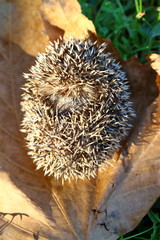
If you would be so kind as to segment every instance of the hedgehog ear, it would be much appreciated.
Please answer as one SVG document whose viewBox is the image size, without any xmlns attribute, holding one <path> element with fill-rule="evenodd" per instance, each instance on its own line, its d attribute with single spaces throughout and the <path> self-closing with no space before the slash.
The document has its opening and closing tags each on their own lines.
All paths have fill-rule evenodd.
<svg viewBox="0 0 160 240">
<path fill-rule="evenodd" d="M 62 40 L 65 32 L 63 29 L 62 29 L 54 25 L 50 24 L 51 23 L 47 20 L 46 19 L 43 15 L 41 11 L 41 14 L 45 28 L 46 33 L 49 37 L 49 39 L 52 43 L 53 42 L 61 38 Z"/>
</svg>

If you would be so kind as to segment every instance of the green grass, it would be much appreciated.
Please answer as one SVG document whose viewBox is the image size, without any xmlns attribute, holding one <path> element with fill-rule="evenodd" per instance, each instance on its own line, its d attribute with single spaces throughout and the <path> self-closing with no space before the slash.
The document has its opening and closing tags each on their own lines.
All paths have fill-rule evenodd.
<svg viewBox="0 0 160 240">
<path fill-rule="evenodd" d="M 118 50 L 122 58 L 125 60 L 129 59 L 132 56 L 138 56 L 141 62 L 144 63 L 146 60 L 146 54 L 149 54 L 153 52 L 160 53 L 160 1 L 150 0 L 78 0 L 82 8 L 82 12 L 91 20 L 92 20 L 96 28 L 97 34 L 103 38 L 110 38 L 114 47 Z M 129 233 L 124 236 L 120 236 L 119 240 L 160 240 L 160 198 L 137 227 L 133 231 Z"/>
<path fill-rule="evenodd" d="M 110 38 L 113 44 L 117 49 L 122 57 L 122 58 L 126 60 L 132 56 L 137 55 L 143 63 L 146 61 L 146 54 L 154 52 L 158 52 L 160 49 L 160 7 L 158 7 L 158 1 L 150 0 L 129 0 L 109 0 L 79 0 L 82 8 L 82 12 L 94 23 L 98 35 L 104 38 Z"/>
</svg>

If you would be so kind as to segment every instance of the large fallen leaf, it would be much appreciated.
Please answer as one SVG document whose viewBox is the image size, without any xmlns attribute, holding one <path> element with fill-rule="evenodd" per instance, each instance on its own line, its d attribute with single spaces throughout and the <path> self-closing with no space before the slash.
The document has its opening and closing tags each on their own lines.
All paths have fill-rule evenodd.
<svg viewBox="0 0 160 240">
<path fill-rule="evenodd" d="M 68 240 L 77 239 L 104 240 L 102 239 L 112 240 L 117 239 L 119 233 L 125 233 L 132 230 L 139 222 L 149 209 L 160 194 L 160 178 L 159 173 L 160 165 L 159 134 L 160 110 L 158 94 L 155 79 L 156 75 L 148 64 L 143 65 L 139 63 L 138 59 L 134 58 L 126 62 L 122 60 L 117 52 L 112 46 L 109 40 L 104 40 L 96 36 L 92 29 L 88 29 L 88 25 L 83 29 L 84 35 L 81 31 L 81 24 L 77 25 L 76 30 L 72 29 L 74 36 L 78 37 L 78 30 L 85 38 L 87 31 L 89 37 L 96 40 L 100 43 L 105 41 L 109 44 L 106 50 L 112 52 L 115 58 L 120 61 L 127 74 L 131 87 L 133 100 L 137 115 L 133 130 L 126 142 L 120 156 L 115 156 L 118 162 L 114 162 L 114 166 L 107 167 L 106 171 L 98 172 L 96 179 L 65 182 L 63 186 L 61 182 L 51 177 L 44 177 L 43 171 L 35 171 L 35 166 L 27 155 L 27 151 L 23 137 L 19 131 L 22 116 L 19 105 L 21 92 L 21 87 L 24 82 L 22 75 L 23 72 L 27 72 L 31 64 L 33 64 L 33 58 L 25 52 L 34 54 L 39 50 L 38 46 L 42 46 L 46 43 L 47 35 L 45 39 L 38 37 L 35 42 L 30 34 L 26 36 L 31 22 L 32 23 L 32 30 L 36 32 L 38 22 L 42 29 L 42 20 L 35 17 L 29 22 L 26 21 L 16 38 L 9 38 L 14 42 L 16 42 L 19 46 L 6 41 L 6 37 L 4 36 L 5 41 L 1 41 L 0 50 L 0 110 L 1 110 L 0 121 L 0 212 L 2 212 L 0 222 L 0 239 L 6 240 L 11 239 L 19 240 L 24 239 L 63 239 Z M 58 11 L 62 11 L 62 16 L 67 16 L 68 19 L 76 18 L 76 22 L 80 19 L 78 3 L 67 1 L 53 1 L 43 1 L 41 8 L 43 19 L 45 18 L 45 26 L 51 40 L 60 36 L 71 34 L 67 24 L 54 17 L 56 13 L 56 8 L 53 9 L 53 4 L 57 4 Z M 10 1 L 17 10 L 25 6 L 26 1 L 17 0 Z M 33 6 L 28 2 L 27 7 L 19 17 L 25 16 L 26 12 L 29 13 Z M 34 12 L 38 12 L 41 3 L 36 0 L 34 4 L 38 4 Z M 72 13 L 66 6 L 69 2 L 74 10 Z M 21 213 L 26 214 L 30 217 L 24 215 L 9 215 L 13 213 Z M 6 226 L 7 219 L 13 221 Z M 14 35 L 16 30 L 13 28 Z M 25 35 L 24 43 L 23 39 Z"/>
</svg>

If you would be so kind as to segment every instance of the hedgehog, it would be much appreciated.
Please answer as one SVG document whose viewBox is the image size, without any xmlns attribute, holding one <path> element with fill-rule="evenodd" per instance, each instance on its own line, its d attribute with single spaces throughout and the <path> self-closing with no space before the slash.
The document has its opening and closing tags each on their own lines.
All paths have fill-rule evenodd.
<svg viewBox="0 0 160 240">
<path fill-rule="evenodd" d="M 131 122 L 135 115 L 132 102 L 130 99 L 129 84 L 120 64 L 113 58 L 111 57 L 111 53 L 105 53 L 106 43 L 100 45 L 88 39 L 84 40 L 72 39 L 64 40 L 60 39 L 48 44 L 45 53 L 37 54 L 35 65 L 31 67 L 30 73 L 24 75 L 26 82 L 23 87 L 23 91 L 21 103 L 23 118 L 21 126 L 21 131 L 26 133 L 26 144 L 28 149 L 28 153 L 36 164 L 36 169 L 42 168 L 45 175 L 52 176 L 57 179 L 69 180 L 82 178 L 80 179 L 95 177 L 97 173 L 97 169 L 110 164 L 110 160 L 115 152 L 119 150 L 122 146 L 123 141 L 127 137 L 132 126 Z"/>
</svg>

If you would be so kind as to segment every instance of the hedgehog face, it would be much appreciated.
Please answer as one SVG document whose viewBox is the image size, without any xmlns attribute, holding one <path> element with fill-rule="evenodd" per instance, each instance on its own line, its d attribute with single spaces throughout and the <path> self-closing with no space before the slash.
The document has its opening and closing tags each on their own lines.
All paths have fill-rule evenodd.
<svg viewBox="0 0 160 240">
<path fill-rule="evenodd" d="M 132 108 L 132 104 L 129 99 L 128 84 L 124 74 L 117 63 L 104 52 L 105 44 L 98 46 L 90 41 L 82 41 L 72 39 L 68 41 L 55 42 L 47 47 L 46 53 L 38 55 L 35 66 L 32 66 L 30 74 L 24 74 L 27 81 L 24 87 L 24 92 L 21 103 L 24 116 L 22 123 L 22 131 L 27 134 L 26 139 L 30 154 L 39 169 L 43 167 L 45 174 L 52 175 L 57 178 L 69 179 L 73 177 L 77 178 L 94 177 L 97 169 L 104 164 L 108 163 L 114 152 L 118 150 L 123 140 L 127 135 L 131 127 L 130 121 L 134 118 L 134 112 Z"/>
</svg>

